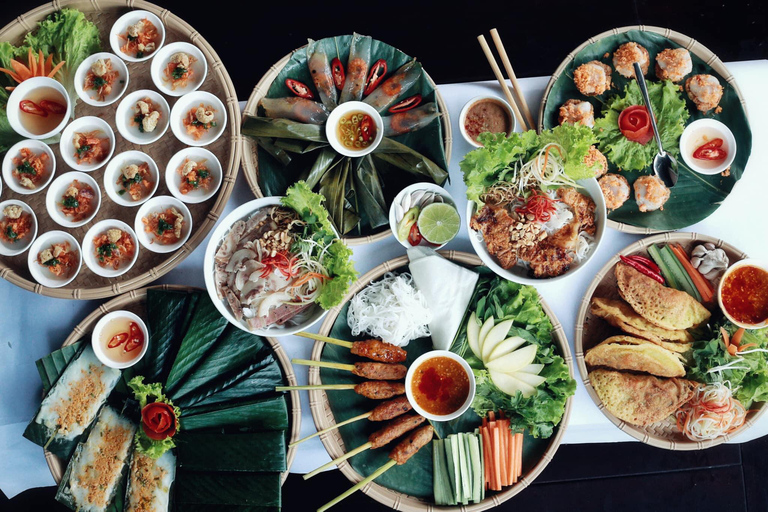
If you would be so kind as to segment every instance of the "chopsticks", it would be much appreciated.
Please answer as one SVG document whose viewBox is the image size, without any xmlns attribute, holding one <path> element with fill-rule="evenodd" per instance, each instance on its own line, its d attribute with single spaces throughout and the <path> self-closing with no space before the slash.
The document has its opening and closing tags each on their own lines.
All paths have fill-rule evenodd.
<svg viewBox="0 0 768 512">
<path fill-rule="evenodd" d="M 510 61 L 499 36 L 498 32 L 495 28 L 491 31 L 491 35 L 514 88 L 518 99 L 515 99 L 487 42 L 484 35 L 478 36 L 478 40 L 493 71 L 517 119 L 518 123 L 523 130 L 535 129 L 535 124 L 522 92 L 520 90 L 518 82 Z M 521 112 L 518 103 L 526 113 L 525 118 Z"/>
</svg>

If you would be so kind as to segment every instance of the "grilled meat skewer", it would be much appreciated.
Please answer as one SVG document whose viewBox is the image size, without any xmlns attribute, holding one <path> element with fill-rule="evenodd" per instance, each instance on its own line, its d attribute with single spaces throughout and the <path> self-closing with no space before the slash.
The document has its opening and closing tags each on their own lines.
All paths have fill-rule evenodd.
<svg viewBox="0 0 768 512">
<path fill-rule="evenodd" d="M 407 367 L 400 364 L 392 364 L 376 362 L 356 362 L 352 364 L 335 363 L 329 362 L 298 359 L 292 359 L 293 364 L 312 366 L 349 371 L 357 376 L 372 380 L 399 380 L 404 378 L 407 373 Z"/>
<path fill-rule="evenodd" d="M 352 354 L 376 361 L 387 363 L 401 363 L 405 361 L 407 357 L 407 352 L 403 349 L 390 343 L 384 341 L 373 339 L 351 342 L 305 332 L 300 332 L 296 335 L 331 344 L 342 346 L 350 349 Z"/>
<path fill-rule="evenodd" d="M 353 390 L 358 394 L 367 398 L 377 400 L 385 400 L 396 396 L 405 394 L 405 387 L 404 383 L 384 381 L 367 381 L 357 384 L 337 384 L 294 386 L 276 386 L 275 391 L 308 390 Z"/>
</svg>

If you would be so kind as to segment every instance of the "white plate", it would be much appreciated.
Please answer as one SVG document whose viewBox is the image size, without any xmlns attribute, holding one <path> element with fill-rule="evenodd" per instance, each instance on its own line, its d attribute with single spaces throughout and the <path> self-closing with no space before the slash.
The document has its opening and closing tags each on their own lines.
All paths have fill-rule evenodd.
<svg viewBox="0 0 768 512">
<path fill-rule="evenodd" d="M 559 281 L 572 275 L 584 267 L 597 251 L 602 240 L 606 225 L 607 214 L 604 199 L 600 188 L 595 178 L 577 181 L 579 185 L 583 186 L 587 194 L 595 203 L 595 215 L 596 233 L 592 248 L 585 259 L 581 263 L 574 265 L 566 272 L 556 277 L 546 278 L 538 278 L 530 277 L 527 268 L 517 265 L 509 269 L 502 268 L 495 257 L 490 255 L 481 233 L 473 230 L 469 225 L 472 217 L 475 212 L 476 203 L 470 200 L 467 205 L 466 220 L 469 237 L 473 248 L 485 265 L 498 275 L 506 279 L 517 283 L 534 285 Z"/>
<path fill-rule="evenodd" d="M 423 182 L 413 184 L 400 191 L 390 205 L 389 214 L 389 220 L 390 228 L 396 240 L 406 249 L 412 247 L 410 243 L 406 240 L 399 240 L 398 235 L 398 223 L 396 213 L 396 204 L 400 204 L 406 194 L 411 194 L 414 192 L 422 190 L 435 193 L 443 198 L 443 202 L 451 205 L 456 208 L 455 202 L 450 194 L 444 188 L 439 186 L 434 183 Z M 420 245 L 430 246 L 436 250 L 442 249 L 450 241 L 438 246 L 429 243 L 423 239 Z"/>
<path fill-rule="evenodd" d="M 221 164 L 215 155 L 204 148 L 191 147 L 181 150 L 172 156 L 167 165 L 165 175 L 166 185 L 171 194 L 185 203 L 194 204 L 203 202 L 213 197 L 221 186 L 223 175 Z M 198 189 L 190 191 L 186 194 L 182 194 L 180 190 L 181 180 L 181 176 L 179 169 L 187 158 L 193 161 L 197 162 L 205 160 L 205 165 L 211 174 L 212 180 L 211 187 L 206 191 Z"/>
<path fill-rule="evenodd" d="M 114 219 L 106 219 L 98 222 L 88 230 L 83 239 L 82 245 L 83 253 L 82 257 L 87 267 L 94 273 L 102 277 L 113 278 L 124 274 L 130 270 L 138 259 L 139 247 L 136 234 L 132 228 L 124 222 Z M 132 237 L 135 247 L 134 255 L 131 261 L 123 264 L 116 270 L 109 268 L 102 267 L 98 262 L 95 253 L 96 248 L 94 244 L 94 238 L 104 233 L 111 228 L 116 228 L 128 233 Z"/>
<path fill-rule="evenodd" d="M 168 128 L 171 117 L 171 110 L 165 98 L 157 92 L 152 90 L 145 89 L 135 91 L 129 94 L 119 103 L 115 113 L 115 124 L 120 135 L 127 140 L 135 144 L 142 145 L 153 143 L 159 139 L 164 135 Z M 148 97 L 158 109 L 160 113 L 160 118 L 154 131 L 150 132 L 140 132 L 138 125 L 132 124 L 136 115 L 135 108 L 138 101 Z"/>
<path fill-rule="evenodd" d="M 71 172 L 60 175 L 53 183 L 46 194 L 46 207 L 49 217 L 55 222 L 61 226 L 68 228 L 76 228 L 91 222 L 99 210 L 101 205 L 101 193 L 98 184 L 90 175 L 80 172 Z M 78 222 L 74 222 L 61 211 L 60 204 L 63 200 L 63 196 L 74 180 L 88 185 L 94 190 L 95 196 L 95 206 L 89 215 L 84 219 Z"/>
<path fill-rule="evenodd" d="M 220 299 L 217 292 L 214 275 L 215 264 L 214 257 L 225 236 L 236 221 L 247 218 L 260 209 L 281 204 L 281 197 L 266 197 L 250 201 L 238 207 L 219 222 L 212 234 L 205 251 L 203 270 L 206 288 L 211 299 L 218 310 L 231 324 L 242 330 L 261 336 L 267 336 L 278 337 L 291 335 L 309 328 L 323 318 L 327 311 L 315 303 L 310 309 L 310 313 L 303 323 L 290 326 L 281 325 L 260 329 L 250 330 L 244 323 L 239 321 L 233 316 L 225 299 Z"/>
<path fill-rule="evenodd" d="M 49 288 L 59 288 L 65 286 L 74 280 L 81 268 L 82 264 L 82 252 L 79 244 L 75 238 L 70 234 L 66 232 L 57 230 L 47 232 L 39 236 L 31 246 L 27 258 L 29 270 L 33 278 L 40 284 Z M 70 249 L 77 252 L 78 261 L 77 268 L 67 277 L 59 277 L 54 275 L 44 266 L 39 264 L 37 260 L 40 252 L 51 247 L 54 244 L 62 243 L 69 242 Z"/>
<path fill-rule="evenodd" d="M 154 57 L 163 46 L 165 39 L 165 28 L 161 20 L 154 14 L 150 12 L 142 10 L 136 10 L 128 12 L 119 18 L 112 26 L 109 37 L 110 45 L 114 53 L 118 55 L 127 62 L 142 62 Z M 126 54 L 120 48 L 125 44 L 126 40 L 120 37 L 127 35 L 127 26 L 135 24 L 143 19 L 147 19 L 156 27 L 159 37 L 155 50 L 151 53 L 139 58 Z"/>
<path fill-rule="evenodd" d="M 28 139 L 20 142 L 11 147 L 5 155 L 2 164 L 2 175 L 9 188 L 15 192 L 20 194 L 27 195 L 34 194 L 41 191 L 47 187 L 51 182 L 55 173 L 56 165 L 56 159 L 54 154 L 50 147 L 45 143 L 39 140 L 32 139 Z M 49 160 L 46 170 L 47 176 L 44 182 L 34 189 L 30 189 L 21 186 L 12 173 L 15 167 L 13 163 L 13 158 L 19 157 L 20 150 L 27 147 L 37 155 L 44 153 L 48 154 Z M 0 192 L 3 190 L 0 185 Z"/>
<path fill-rule="evenodd" d="M 106 168 L 104 175 L 104 187 L 107 194 L 112 201 L 122 206 L 133 207 L 141 205 L 151 198 L 156 193 L 158 186 L 160 177 L 157 165 L 153 159 L 148 155 L 140 151 L 133 150 L 129 150 L 114 156 Z M 132 200 L 129 194 L 125 193 L 121 195 L 117 191 L 122 189 L 117 185 L 118 179 L 122 172 L 123 167 L 133 164 L 139 165 L 147 162 L 153 185 L 151 192 L 144 197 L 137 201 Z"/>
<path fill-rule="evenodd" d="M 56 80 L 46 77 L 32 77 L 17 85 L 10 95 L 7 102 L 6 109 L 9 124 L 14 131 L 25 138 L 42 140 L 47 139 L 61 132 L 70 120 L 73 106 L 66 90 L 63 85 Z M 35 89 L 41 87 L 49 87 L 54 89 L 62 95 L 66 104 L 66 111 L 61 121 L 55 128 L 48 132 L 41 134 L 30 133 L 21 123 L 19 103 L 23 100 Z"/>
<path fill-rule="evenodd" d="M 91 338 L 92 347 L 97 358 L 106 366 L 117 369 L 124 369 L 133 366 L 143 358 L 147 351 L 150 338 L 148 329 L 144 321 L 139 316 L 129 311 L 119 310 L 108 313 L 100 318 L 94 327 Z M 126 362 L 117 362 L 107 357 L 102 348 L 100 342 L 100 336 L 107 324 L 115 318 L 127 318 L 136 323 L 141 330 L 144 336 L 144 342 L 139 354 L 136 358 Z"/>
<path fill-rule="evenodd" d="M 107 122 L 98 117 L 92 116 L 86 116 L 75 120 L 66 127 L 62 133 L 60 143 L 60 152 L 66 164 L 74 170 L 86 172 L 91 172 L 104 166 L 109 160 L 114 152 L 115 144 L 115 136 L 113 131 Z M 106 158 L 97 163 L 87 164 L 78 164 L 74 158 L 75 151 L 73 139 L 75 133 L 85 133 L 97 130 L 101 132 L 101 137 L 106 136 L 109 141 L 109 147 Z"/>
<path fill-rule="evenodd" d="M 170 253 L 175 251 L 181 247 L 188 239 L 192 230 L 192 219 L 190 211 L 182 201 L 170 196 L 158 196 L 152 198 L 141 206 L 137 212 L 134 224 L 134 229 L 140 244 L 150 251 L 157 253 Z M 145 226 L 142 219 L 152 213 L 161 213 L 170 207 L 175 207 L 184 217 L 184 223 L 181 237 L 175 244 L 163 245 L 156 243 L 153 235 L 145 231 Z"/>
<path fill-rule="evenodd" d="M 118 100 L 124 93 L 127 89 L 129 82 L 129 73 L 125 62 L 116 55 L 108 52 L 100 52 L 91 55 L 82 62 L 75 73 L 74 83 L 76 91 L 80 99 L 89 105 L 96 106 L 106 106 L 111 104 Z M 113 70 L 119 72 L 111 91 L 103 101 L 97 99 L 95 90 L 85 90 L 84 85 L 86 77 L 90 70 L 93 63 L 99 59 L 109 60 Z"/>
<path fill-rule="evenodd" d="M 205 91 L 195 91 L 184 96 L 178 99 L 171 112 L 171 128 L 176 138 L 186 145 L 193 146 L 205 146 L 217 140 L 224 132 L 227 122 L 227 114 L 225 106 L 217 96 Z M 215 111 L 214 120 L 217 126 L 209 128 L 206 132 L 200 139 L 196 140 L 188 134 L 184 125 L 183 120 L 192 108 L 196 108 L 201 104 L 205 107 L 211 106 Z"/>
<path fill-rule="evenodd" d="M 0 202 L 0 219 L 4 219 L 3 210 L 8 206 L 16 205 L 21 206 L 24 212 L 31 215 L 32 223 L 32 232 L 23 239 L 23 241 L 15 243 L 9 243 L 4 240 L 0 239 L 0 255 L 7 256 L 15 256 L 21 254 L 29 248 L 35 240 L 38 232 L 38 224 L 36 216 L 33 210 L 25 203 L 21 201 L 13 199 Z"/>
<path fill-rule="evenodd" d="M 175 42 L 169 44 L 155 54 L 150 67 L 150 74 L 154 84 L 159 91 L 167 95 L 172 96 L 179 97 L 196 90 L 201 86 L 207 75 L 207 60 L 202 52 L 198 47 L 186 42 Z M 171 57 L 177 53 L 185 53 L 192 56 L 195 60 L 190 66 L 192 70 L 193 74 L 191 78 L 187 83 L 185 87 L 172 88 L 170 82 L 165 80 L 165 70 L 170 61 Z"/>
</svg>

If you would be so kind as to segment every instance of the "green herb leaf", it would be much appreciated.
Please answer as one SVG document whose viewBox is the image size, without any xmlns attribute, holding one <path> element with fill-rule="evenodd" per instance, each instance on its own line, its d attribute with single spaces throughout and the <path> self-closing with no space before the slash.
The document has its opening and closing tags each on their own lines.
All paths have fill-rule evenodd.
<svg viewBox="0 0 768 512">
<path fill-rule="evenodd" d="M 21 164 L 16 167 L 16 169 L 20 174 L 24 174 L 37 175 L 36 171 L 29 162 L 25 160 Z"/>
</svg>

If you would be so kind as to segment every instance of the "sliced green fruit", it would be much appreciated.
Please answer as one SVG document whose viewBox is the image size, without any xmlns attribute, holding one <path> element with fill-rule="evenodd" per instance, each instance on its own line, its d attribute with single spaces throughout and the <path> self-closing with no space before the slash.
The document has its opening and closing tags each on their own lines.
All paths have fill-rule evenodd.
<svg viewBox="0 0 768 512">
<path fill-rule="evenodd" d="M 467 336 L 469 345 L 473 353 L 480 359 L 481 355 L 479 341 L 479 335 L 481 326 L 474 310 L 470 315 L 467 325 Z"/>
<path fill-rule="evenodd" d="M 440 245 L 448 242 L 454 238 L 459 232 L 461 222 L 460 217 L 455 207 L 445 203 L 433 203 L 426 206 L 418 217 L 417 223 L 419 230 L 424 238 L 431 243 Z"/>
<path fill-rule="evenodd" d="M 536 345 L 530 344 L 526 346 L 487 363 L 486 366 L 489 370 L 510 374 L 518 371 L 527 365 L 531 364 L 535 358 L 537 349 Z"/>
<path fill-rule="evenodd" d="M 513 324 L 513 320 L 506 320 L 494 326 L 488 333 L 483 343 L 482 350 L 482 358 L 484 362 L 488 361 L 491 353 L 495 347 L 501 343 L 506 337 Z"/>
<path fill-rule="evenodd" d="M 535 388 L 527 384 L 507 373 L 491 371 L 490 374 L 491 379 L 496 386 L 503 392 L 513 396 L 519 391 L 526 397 L 533 395 L 535 392 Z"/>
<path fill-rule="evenodd" d="M 413 207 L 406 212 L 403 218 L 398 225 L 397 236 L 400 241 L 406 241 L 412 226 L 416 223 L 419 216 L 419 207 Z"/>
<path fill-rule="evenodd" d="M 500 357 L 508 353 L 512 352 L 522 346 L 526 342 L 523 338 L 518 336 L 514 336 L 504 340 L 500 343 L 491 351 L 488 361 L 491 361 Z"/>
<path fill-rule="evenodd" d="M 517 372 L 527 373 L 537 375 L 543 370 L 544 366 L 545 365 L 541 364 L 533 363 L 535 364 L 531 364 L 524 367 L 520 370 Z"/>
<path fill-rule="evenodd" d="M 518 371 L 513 374 L 515 378 L 535 388 L 539 386 L 545 382 L 546 378 L 541 376 L 523 372 Z"/>
<path fill-rule="evenodd" d="M 495 324 L 495 320 L 493 316 L 491 316 L 485 321 L 480 329 L 478 337 L 478 345 L 479 353 L 478 357 L 481 357 L 483 349 L 484 341 L 489 331 L 493 328 Z"/>
</svg>

